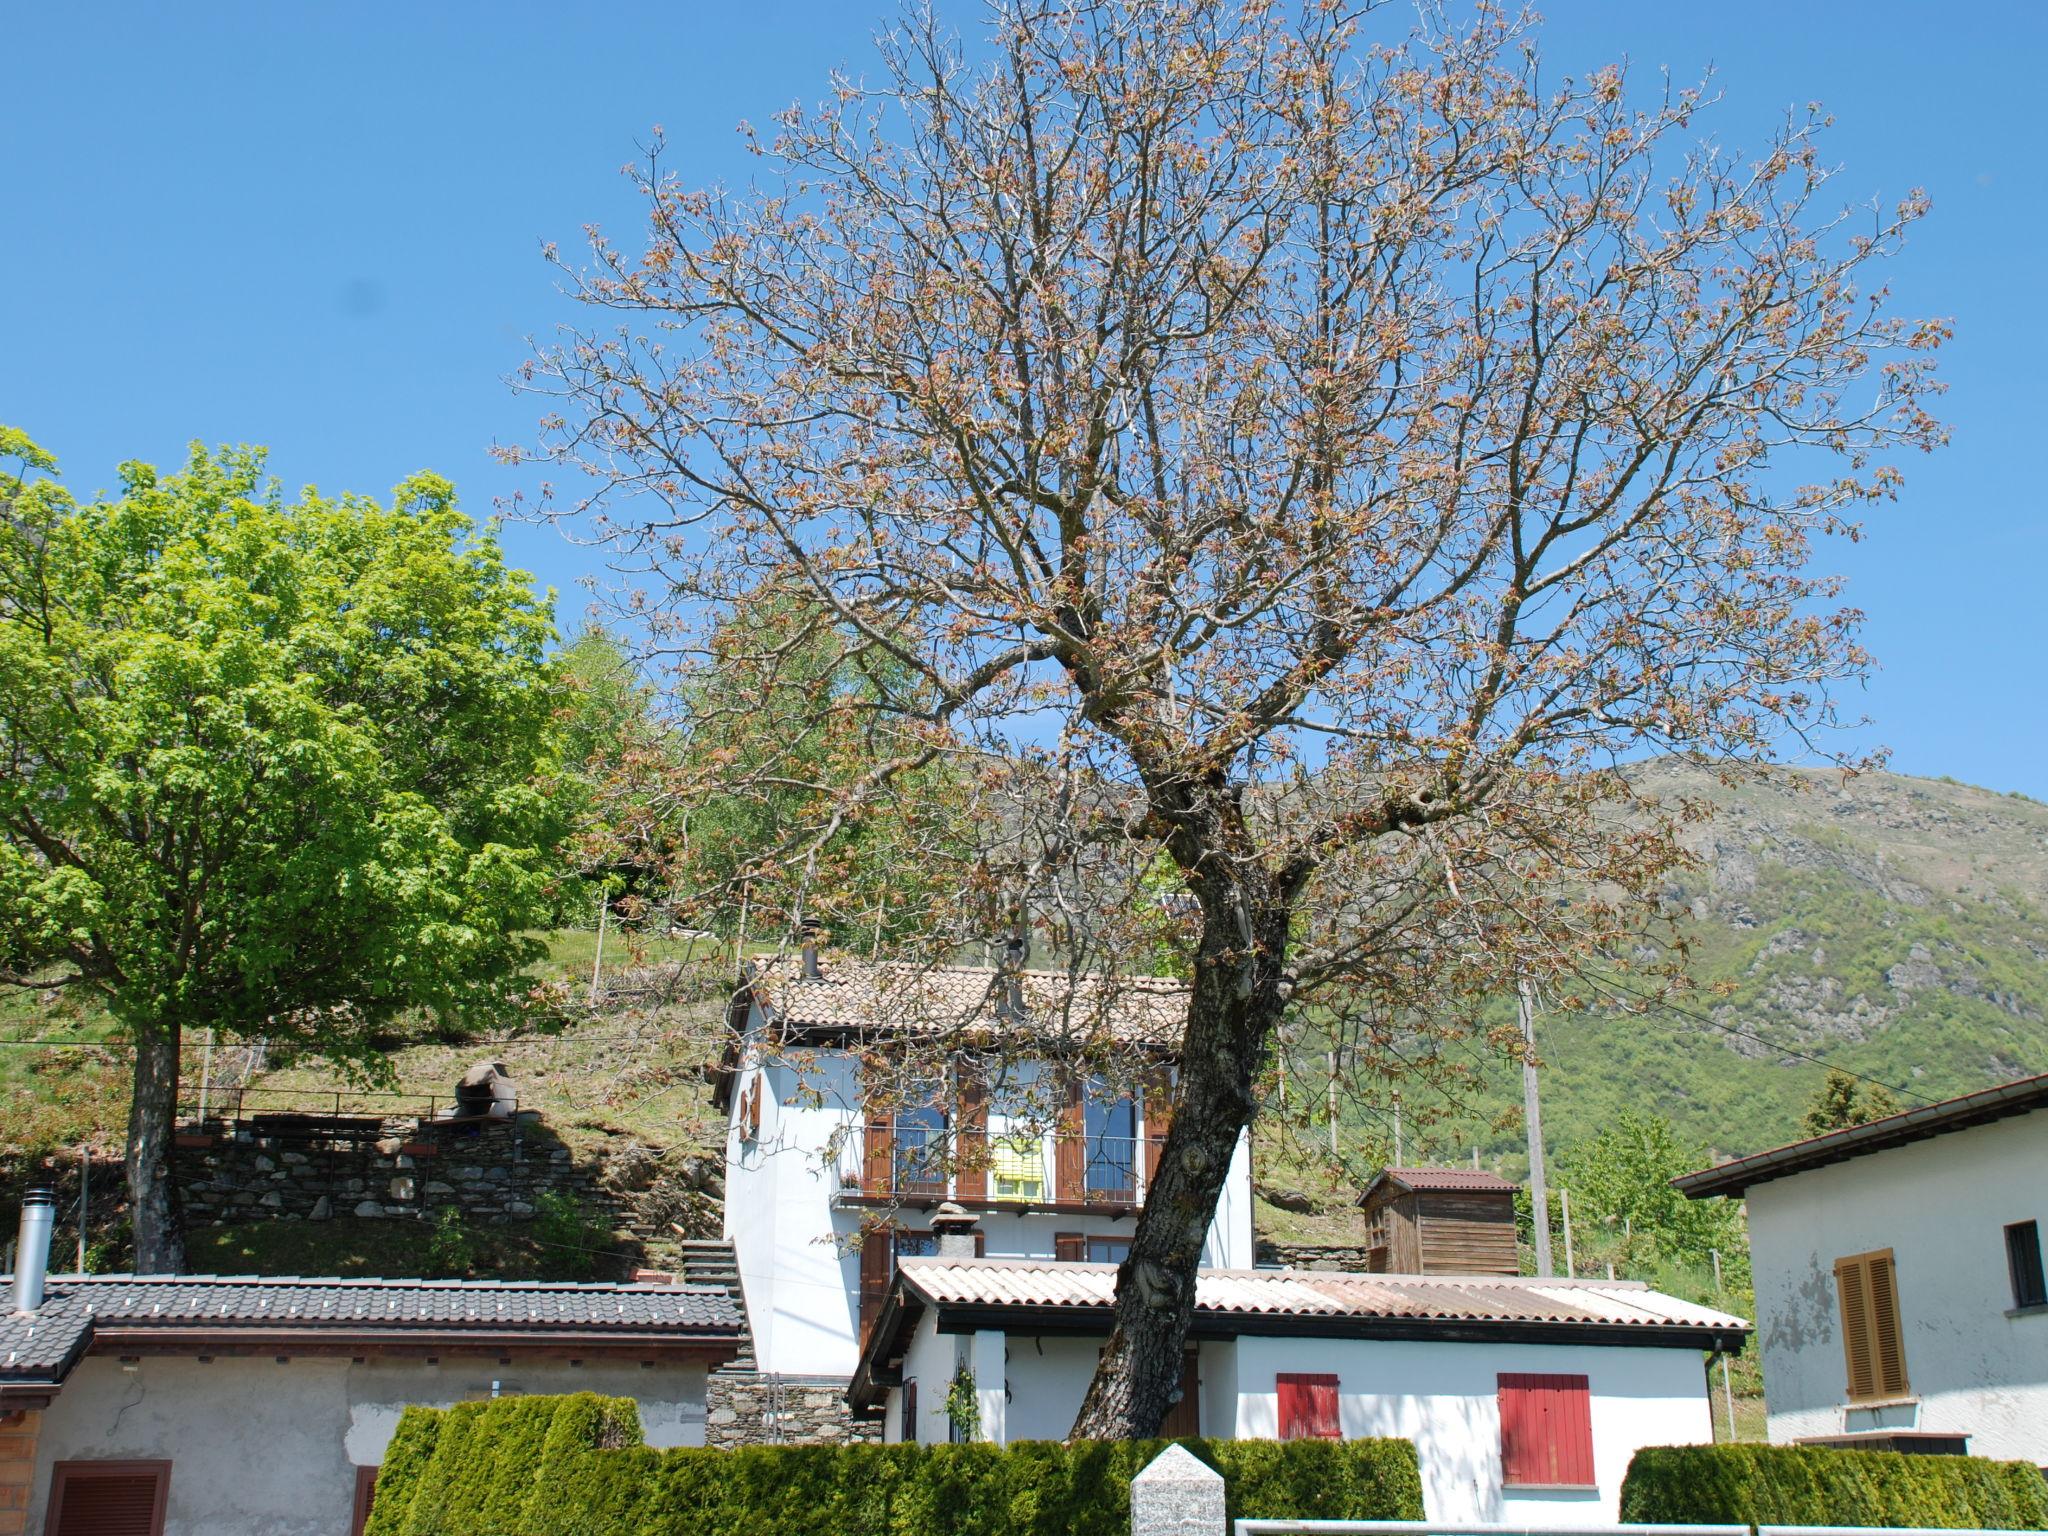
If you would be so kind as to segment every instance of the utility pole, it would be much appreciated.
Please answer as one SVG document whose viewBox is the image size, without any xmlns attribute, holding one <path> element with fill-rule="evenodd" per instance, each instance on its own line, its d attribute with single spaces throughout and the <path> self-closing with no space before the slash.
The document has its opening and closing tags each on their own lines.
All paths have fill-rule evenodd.
<svg viewBox="0 0 2048 1536">
<path fill-rule="evenodd" d="M 1334 1159 L 1339 1153 L 1338 1106 L 1338 1053 L 1333 1049 L 1328 1054 L 1328 1070 L 1327 1111 L 1330 1151 Z"/>
<path fill-rule="evenodd" d="M 1560 1189 L 1561 1217 L 1565 1255 L 1566 1275 L 1570 1279 L 1576 1275 L 1568 1188 Z"/>
<path fill-rule="evenodd" d="M 1728 1354 L 1722 1352 L 1718 1354 L 1721 1372 L 1728 1439 L 1731 1443 L 1737 1440 L 1736 1421 Z M 1710 1249 L 1713 1265 L 1717 1303 L 1723 1298 L 1723 1287 L 1720 1255 L 1717 1249 Z"/>
<path fill-rule="evenodd" d="M 1533 988 L 1525 978 L 1518 982 L 1518 1006 L 1521 1029 L 1525 1044 L 1524 1068 L 1525 1122 L 1528 1141 L 1536 1270 L 1538 1277 L 1551 1277 L 1554 1273 L 1548 1212 L 1544 1146 L 1541 1122 L 1537 1069 L 1534 1056 L 1535 1040 Z"/>
<path fill-rule="evenodd" d="M 77 1239 L 77 1273 L 81 1278 L 87 1273 L 87 1233 L 89 1218 L 89 1181 L 91 1148 L 89 1143 L 80 1146 L 80 1180 L 79 1213 Z"/>
<path fill-rule="evenodd" d="M 215 1039 L 214 1027 L 209 1026 L 206 1032 L 202 1058 L 202 1079 L 199 1096 L 198 1120 L 202 1129 L 207 1119 L 211 1072 Z"/>
<path fill-rule="evenodd" d="M 1393 1118 L 1394 1166 L 1399 1167 L 1405 1166 L 1401 1095 L 1397 1089 L 1393 1094 Z"/>
<path fill-rule="evenodd" d="M 601 883 L 598 898 L 598 907 L 595 949 L 588 1001 L 593 1005 L 597 1002 L 599 992 L 603 949 L 609 908 L 609 893 Z"/>
</svg>

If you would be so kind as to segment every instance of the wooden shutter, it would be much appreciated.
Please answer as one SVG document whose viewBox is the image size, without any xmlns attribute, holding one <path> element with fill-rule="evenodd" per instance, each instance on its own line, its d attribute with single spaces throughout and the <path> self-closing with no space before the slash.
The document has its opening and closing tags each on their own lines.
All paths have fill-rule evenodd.
<svg viewBox="0 0 2048 1536">
<path fill-rule="evenodd" d="M 1589 1377 L 1583 1375 L 1510 1373 L 1498 1375 L 1503 1483 L 1506 1487 L 1590 1488 L 1597 1486 L 1590 1419 Z"/>
<path fill-rule="evenodd" d="M 1169 1409 L 1158 1432 L 1162 1437 L 1175 1439 L 1200 1436 L 1199 1395 L 1199 1357 L 1195 1349 L 1185 1351 L 1179 1398 Z"/>
<path fill-rule="evenodd" d="M 50 1536 L 160 1536 L 163 1525 L 171 1463 L 167 1461 L 78 1461 L 57 1463 L 53 1475 L 46 1529 Z"/>
<path fill-rule="evenodd" d="M 893 1111 L 872 1097 L 867 1104 L 863 1161 L 862 1192 L 869 1196 L 886 1196 L 894 1192 L 893 1145 Z"/>
<path fill-rule="evenodd" d="M 1277 1373 L 1276 1379 L 1279 1413 L 1279 1437 L 1283 1440 L 1306 1438 L 1342 1439 L 1338 1400 L 1339 1377 L 1332 1374 L 1304 1373 Z"/>
<path fill-rule="evenodd" d="M 2015 1308 L 2038 1307 L 2048 1303 L 2048 1277 L 2044 1271 L 2038 1223 L 2030 1220 L 2009 1225 L 2004 1228 L 2011 1290 Z"/>
<path fill-rule="evenodd" d="M 957 1199 L 981 1203 L 986 1200 L 988 1175 L 987 1131 L 988 1119 L 988 1098 L 986 1082 L 978 1066 L 963 1062 L 958 1069 L 958 1104 L 954 1164 L 954 1186 Z"/>
<path fill-rule="evenodd" d="M 1904 1360 L 1893 1254 L 1888 1250 L 1841 1258 L 1834 1266 L 1842 1324 L 1847 1396 L 1852 1401 L 1902 1397 L 1910 1392 Z"/>
<path fill-rule="evenodd" d="M 1071 1233 L 1055 1233 L 1054 1238 L 1055 1260 L 1059 1262 L 1085 1262 L 1087 1240 L 1085 1234 Z"/>
<path fill-rule="evenodd" d="M 901 1388 L 902 1411 L 899 1431 L 900 1439 L 906 1443 L 915 1443 L 918 1439 L 916 1380 L 910 1379 L 904 1382 Z"/>
<path fill-rule="evenodd" d="M 375 1482 L 379 1468 L 358 1466 L 355 1475 L 354 1503 L 349 1536 L 361 1536 L 373 1506 Z"/>
<path fill-rule="evenodd" d="M 1082 1201 L 1085 1197 L 1085 1116 L 1082 1081 L 1077 1077 L 1069 1080 L 1067 1101 L 1061 1112 L 1055 1139 L 1055 1199 L 1063 1201 Z"/>
<path fill-rule="evenodd" d="M 762 1113 L 763 1076 L 757 1073 L 742 1094 L 740 1116 L 741 1134 L 744 1140 L 758 1140 Z"/>
<path fill-rule="evenodd" d="M 1143 1124 L 1141 1130 L 1145 1148 L 1144 1173 L 1148 1189 L 1156 1174 L 1173 1118 L 1173 1085 L 1171 1068 L 1161 1066 L 1146 1074 L 1143 1084 Z"/>
<path fill-rule="evenodd" d="M 863 1345 L 886 1297 L 895 1266 L 895 1245 L 893 1232 L 888 1229 L 872 1229 L 862 1239 L 860 1262 L 860 1291 L 859 1332 Z"/>
</svg>

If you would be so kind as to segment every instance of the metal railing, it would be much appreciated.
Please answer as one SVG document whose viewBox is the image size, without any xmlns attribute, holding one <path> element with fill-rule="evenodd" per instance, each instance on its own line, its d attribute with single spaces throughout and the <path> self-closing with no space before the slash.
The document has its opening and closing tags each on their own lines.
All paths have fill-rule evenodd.
<svg viewBox="0 0 2048 1536">
<path fill-rule="evenodd" d="M 372 1138 L 372 1129 L 393 1121 L 418 1121 L 421 1125 L 475 1122 L 444 1118 L 443 1111 L 460 1107 L 456 1094 L 411 1094 L 352 1089 L 271 1088 L 240 1085 L 228 1088 L 212 1087 L 204 1119 L 199 1118 L 196 1094 L 181 1095 L 175 1118 L 180 1127 L 202 1130 L 212 1127 L 263 1134 L 267 1126 L 282 1134 L 346 1140 Z M 517 1118 L 517 1101 L 507 1101 L 505 1118 Z"/>
<path fill-rule="evenodd" d="M 872 1130 L 845 1137 L 836 1163 L 841 1193 L 863 1197 L 925 1201 L 959 1198 L 965 1174 L 979 1183 L 978 1203 L 1036 1205 L 1049 1203 L 1133 1206 L 1143 1203 L 1152 1155 L 1164 1138 L 990 1133 L 972 1152 L 973 1168 L 963 1170 L 953 1128 L 938 1132 L 921 1124 L 899 1124 L 886 1133 L 886 1144 L 871 1157 Z"/>
</svg>

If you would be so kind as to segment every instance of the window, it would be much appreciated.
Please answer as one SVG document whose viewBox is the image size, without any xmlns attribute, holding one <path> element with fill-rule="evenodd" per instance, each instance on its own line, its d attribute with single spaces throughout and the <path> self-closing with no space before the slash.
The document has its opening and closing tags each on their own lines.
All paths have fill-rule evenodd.
<svg viewBox="0 0 2048 1536">
<path fill-rule="evenodd" d="M 1059 1262 L 1121 1263 L 1129 1252 L 1130 1238 L 1077 1233 L 1055 1233 L 1054 1238 L 1054 1259 Z"/>
<path fill-rule="evenodd" d="M 1119 1264 L 1127 1257 L 1131 1243 L 1130 1238 L 1089 1235 L 1086 1239 L 1085 1257 L 1088 1262 Z"/>
<path fill-rule="evenodd" d="M 1597 1487 L 1591 1430 L 1589 1378 L 1585 1375 L 1510 1373 L 1498 1375 L 1497 1384 L 1501 1429 L 1503 1486 L 1512 1488 L 1591 1489 Z"/>
<path fill-rule="evenodd" d="M 990 1149 L 990 1170 L 994 1183 L 994 1199 L 999 1201 L 1036 1202 L 1044 1198 L 1045 1166 L 1041 1142 L 1036 1136 L 1010 1135 L 993 1140 Z"/>
<path fill-rule="evenodd" d="M 1084 1095 L 1085 1179 L 1086 1198 L 1128 1203 L 1136 1200 L 1137 1110 L 1135 1100 L 1127 1094 L 1115 1097 L 1102 1079 L 1090 1079 Z"/>
<path fill-rule="evenodd" d="M 2043 1261 L 2038 1222 L 2030 1220 L 2005 1226 L 2004 1234 L 2014 1308 L 2040 1307 L 2048 1304 L 2048 1277 L 2044 1277 Z"/>
<path fill-rule="evenodd" d="M 1845 1355 L 1848 1399 L 1852 1402 L 1903 1397 L 1910 1391 L 1905 1367 L 1893 1255 L 1890 1249 L 1838 1259 L 1835 1270 Z"/>
<path fill-rule="evenodd" d="M 946 1114 L 934 1104 L 899 1110 L 895 1115 L 893 1135 L 895 1192 L 908 1195 L 944 1195 L 947 1191 Z"/>
<path fill-rule="evenodd" d="M 171 1463 L 167 1461 L 69 1461 L 55 1464 L 46 1527 L 51 1536 L 160 1536 L 164 1520 Z"/>
<path fill-rule="evenodd" d="M 1279 1421 L 1279 1438 L 1283 1440 L 1314 1438 L 1342 1439 L 1338 1402 L 1339 1377 L 1331 1374 L 1280 1373 L 1276 1375 Z"/>
</svg>

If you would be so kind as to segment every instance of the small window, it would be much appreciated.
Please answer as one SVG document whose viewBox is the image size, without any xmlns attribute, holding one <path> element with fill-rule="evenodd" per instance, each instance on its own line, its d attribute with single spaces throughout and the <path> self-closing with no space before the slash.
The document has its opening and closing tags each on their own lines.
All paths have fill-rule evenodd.
<svg viewBox="0 0 2048 1536">
<path fill-rule="evenodd" d="M 1279 1437 L 1283 1440 L 1310 1438 L 1342 1439 L 1338 1399 L 1339 1378 L 1333 1374 L 1279 1373 L 1276 1377 L 1279 1419 Z"/>
<path fill-rule="evenodd" d="M 86 1461 L 57 1462 L 53 1472 L 46 1528 L 50 1536 L 160 1536 L 164 1522 L 170 1467 L 169 1461 Z"/>
<path fill-rule="evenodd" d="M 1511 1488 L 1588 1489 L 1597 1487 L 1590 1420 L 1589 1377 L 1582 1375 L 1521 1373 L 1502 1373 L 1496 1381 L 1500 1416 L 1503 1486 Z"/>
<path fill-rule="evenodd" d="M 2043 1259 L 2038 1222 L 2031 1220 L 2007 1225 L 2004 1229 L 2009 1273 L 2014 1308 L 2027 1308 L 2048 1305 L 2048 1276 L 2044 1276 Z"/>
<path fill-rule="evenodd" d="M 901 1418 L 899 1431 L 900 1439 L 905 1443 L 915 1443 L 918 1438 L 916 1381 L 908 1378 L 901 1387 Z"/>
<path fill-rule="evenodd" d="M 1847 1399 L 1852 1402 L 1901 1398 L 1909 1394 L 1893 1254 L 1889 1249 L 1839 1259 L 1835 1269 L 1845 1357 Z"/>
<path fill-rule="evenodd" d="M 1088 1262 L 1120 1264 L 1128 1255 L 1132 1241 L 1128 1238 L 1089 1235 L 1086 1240 L 1086 1258 Z"/>
</svg>

